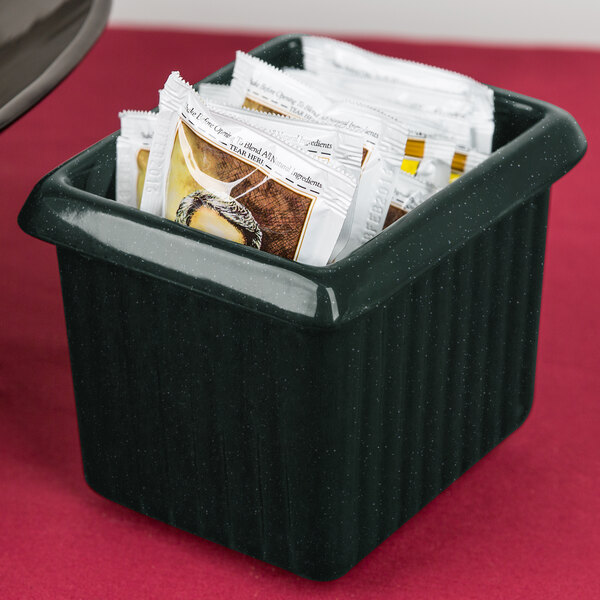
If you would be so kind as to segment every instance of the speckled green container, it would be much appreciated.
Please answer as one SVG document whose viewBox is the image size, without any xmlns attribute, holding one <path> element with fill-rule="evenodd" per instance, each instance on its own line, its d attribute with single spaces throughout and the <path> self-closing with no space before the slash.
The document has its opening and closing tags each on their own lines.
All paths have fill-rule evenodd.
<svg viewBox="0 0 600 600">
<path fill-rule="evenodd" d="M 497 130 L 493 157 L 440 192 L 338 264 L 320 268 L 306 266 L 207 235 L 114 202 L 115 133 L 48 174 L 33 191 L 19 217 L 20 226 L 30 234 L 57 245 L 85 474 L 88 484 L 101 495 L 140 512 L 304 576 L 323 581 L 341 576 L 522 423 L 532 404 L 549 188 L 585 154 L 586 140 L 571 115 L 546 103 L 495 89 Z M 277 66 L 302 67 L 301 37 L 285 35 L 253 51 Z M 231 64 L 206 81 L 228 82 Z"/>
</svg>

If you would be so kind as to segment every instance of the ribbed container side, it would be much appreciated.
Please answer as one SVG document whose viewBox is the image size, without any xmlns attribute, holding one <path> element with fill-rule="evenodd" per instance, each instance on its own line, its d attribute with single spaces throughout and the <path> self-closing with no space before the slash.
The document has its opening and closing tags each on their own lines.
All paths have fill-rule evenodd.
<svg viewBox="0 0 600 600">
<path fill-rule="evenodd" d="M 85 475 L 91 487 L 106 497 L 138 511 L 312 579 L 332 579 L 344 573 L 524 421 L 532 400 L 547 212 L 547 193 L 527 202 L 459 250 L 452 250 L 442 261 L 368 314 L 332 330 L 311 330 L 263 316 L 147 276 L 66 250 L 58 250 Z"/>
<path fill-rule="evenodd" d="M 356 554 L 363 557 L 524 422 L 532 404 L 548 207 L 548 193 L 534 197 L 462 248 L 454 252 L 365 319 L 362 368 L 365 380 L 362 398 L 359 462 L 361 466 L 358 517 L 353 521 L 359 543 Z"/>
<path fill-rule="evenodd" d="M 85 476 L 90 486 L 101 495 L 145 514 L 298 573 L 326 577 L 339 559 L 336 528 L 344 527 L 335 512 L 343 482 L 344 432 L 338 428 L 346 406 L 335 394 L 334 374 L 323 370 L 321 336 L 147 276 L 66 250 L 58 250 Z"/>
</svg>

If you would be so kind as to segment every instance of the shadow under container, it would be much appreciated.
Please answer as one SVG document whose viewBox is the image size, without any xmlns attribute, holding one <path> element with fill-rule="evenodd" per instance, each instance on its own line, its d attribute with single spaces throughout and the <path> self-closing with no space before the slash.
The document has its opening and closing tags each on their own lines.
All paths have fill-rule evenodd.
<svg viewBox="0 0 600 600">
<path fill-rule="evenodd" d="M 339 263 L 321 268 L 306 266 L 223 240 L 114 202 L 115 134 L 91 147 L 46 176 L 33 191 L 18 219 L 25 232 L 57 245 L 85 476 L 94 491 L 127 507 L 311 579 L 328 580 L 341 576 L 524 422 L 532 404 L 549 192 L 549 186 L 572 167 L 585 152 L 586 140 L 571 115 L 546 103 L 495 89 L 495 154 Z M 252 53 L 278 66 L 302 67 L 301 36 L 283 36 L 258 48 Z M 230 64 L 205 81 L 227 83 L 233 70 Z"/>
</svg>

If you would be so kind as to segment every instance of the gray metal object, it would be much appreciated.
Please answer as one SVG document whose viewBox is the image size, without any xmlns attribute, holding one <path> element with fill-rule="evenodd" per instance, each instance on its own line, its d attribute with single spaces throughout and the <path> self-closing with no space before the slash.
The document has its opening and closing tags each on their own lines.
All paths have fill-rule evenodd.
<svg viewBox="0 0 600 600">
<path fill-rule="evenodd" d="M 78 64 L 91 47 L 105 27 L 111 7 L 111 0 L 28 0 L 25 4 L 20 0 L 3 0 L 0 4 L 0 109 L 0 131 L 29 110 L 47 94 Z"/>
</svg>

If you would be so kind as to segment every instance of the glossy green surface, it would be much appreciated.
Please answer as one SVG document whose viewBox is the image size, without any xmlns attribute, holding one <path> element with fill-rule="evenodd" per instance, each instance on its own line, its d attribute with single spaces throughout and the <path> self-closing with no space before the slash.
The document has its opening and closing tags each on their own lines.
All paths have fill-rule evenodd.
<svg viewBox="0 0 600 600">
<path fill-rule="evenodd" d="M 229 242 L 114 203 L 114 136 L 107 138 L 52 172 L 34 189 L 18 220 L 26 232 L 57 244 L 85 473 L 91 487 L 106 497 L 181 528 L 313 579 L 332 579 L 344 573 L 523 422 L 532 404 L 549 187 L 581 158 L 587 144 L 578 126 L 566 112 L 541 102 L 496 89 L 497 151 L 484 163 L 443 190 L 341 262 L 324 268 L 309 267 Z M 301 66 L 300 39 L 289 35 L 254 51 L 276 65 Z M 210 78 L 224 83 L 231 74 L 230 65 Z"/>
</svg>

